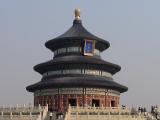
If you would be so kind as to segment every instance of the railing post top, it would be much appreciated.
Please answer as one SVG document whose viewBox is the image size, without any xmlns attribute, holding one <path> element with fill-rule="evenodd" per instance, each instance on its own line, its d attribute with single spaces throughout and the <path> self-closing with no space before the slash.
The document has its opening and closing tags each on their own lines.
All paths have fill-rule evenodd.
<svg viewBox="0 0 160 120">
<path fill-rule="evenodd" d="M 101 107 L 102 107 L 103 110 L 103 103 Z"/>
<path fill-rule="evenodd" d="M 16 107 L 17 108 L 20 106 L 17 104 Z"/>
<path fill-rule="evenodd" d="M 95 105 L 94 103 L 94 107 L 95 109 Z"/>
<path fill-rule="evenodd" d="M 39 103 L 38 108 L 39 109 L 41 109 L 41 105 Z"/>
<path fill-rule="evenodd" d="M 48 103 L 45 108 L 47 109 L 48 112 Z"/>
</svg>

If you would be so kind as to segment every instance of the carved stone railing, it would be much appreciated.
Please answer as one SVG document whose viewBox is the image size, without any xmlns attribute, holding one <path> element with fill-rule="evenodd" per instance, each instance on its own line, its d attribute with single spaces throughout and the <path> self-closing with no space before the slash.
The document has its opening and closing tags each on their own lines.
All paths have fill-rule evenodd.
<svg viewBox="0 0 160 120">
<path fill-rule="evenodd" d="M 79 107 L 77 106 L 73 107 L 69 106 L 68 112 L 75 113 L 77 112 L 80 113 L 84 114 L 82 113 L 86 114 L 84 113 L 88 114 L 92 114 L 97 113 L 95 114 L 109 115 L 107 114 L 113 115 L 111 114 L 116 115 L 130 115 L 131 113 L 131 108 L 125 107 Z"/>
<path fill-rule="evenodd" d="M 44 120 L 47 115 L 48 109 L 48 105 L 46 106 L 40 106 L 40 105 L 37 107 L 29 106 L 25 107 L 27 106 L 19 107 L 0 107 L 0 120 L 25 120 L 29 119 L 30 120 Z"/>
<path fill-rule="evenodd" d="M 131 108 L 125 107 L 72 107 L 70 105 L 68 111 L 65 116 L 65 120 L 147 120 L 148 118 L 147 116 L 141 115 L 132 115 L 131 110 Z"/>
</svg>

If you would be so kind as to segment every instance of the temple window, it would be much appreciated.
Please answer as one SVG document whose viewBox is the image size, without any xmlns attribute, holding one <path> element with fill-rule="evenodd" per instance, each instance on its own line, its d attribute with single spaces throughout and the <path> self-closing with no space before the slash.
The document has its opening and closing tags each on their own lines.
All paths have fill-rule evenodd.
<svg viewBox="0 0 160 120">
<path fill-rule="evenodd" d="M 67 50 L 67 52 L 81 52 L 80 47 L 68 47 Z"/>
<path fill-rule="evenodd" d="M 49 71 L 43 74 L 44 77 L 50 75 L 60 75 L 65 74 L 63 75 L 68 74 L 82 74 L 91 75 L 95 75 L 107 77 L 112 77 L 112 74 L 108 72 L 99 70 L 85 69 L 63 69 L 63 70 Z"/>
<path fill-rule="evenodd" d="M 60 54 L 67 53 L 73 53 L 71 52 L 77 53 L 81 53 L 82 52 L 82 48 L 80 47 L 68 47 L 64 48 L 60 48 L 54 51 L 54 54 L 55 56 Z M 100 51 L 98 49 L 94 49 L 94 50 L 93 54 L 97 56 L 100 56 Z"/>
<path fill-rule="evenodd" d="M 77 53 L 81 52 L 81 47 L 69 47 L 65 48 L 60 48 L 54 51 L 54 55 L 56 55 L 64 53 L 77 52 Z"/>
</svg>

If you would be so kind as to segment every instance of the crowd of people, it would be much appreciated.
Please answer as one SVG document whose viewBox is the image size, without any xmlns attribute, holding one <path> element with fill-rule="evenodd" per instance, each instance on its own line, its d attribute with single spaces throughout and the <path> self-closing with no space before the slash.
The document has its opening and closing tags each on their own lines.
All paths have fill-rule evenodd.
<svg viewBox="0 0 160 120">
<path fill-rule="evenodd" d="M 157 120 L 160 120 L 160 110 L 159 112 L 160 108 L 159 109 L 157 105 L 155 106 L 151 106 L 151 113 L 155 116 Z"/>
<path fill-rule="evenodd" d="M 138 113 L 146 113 L 147 111 L 145 107 L 143 108 L 144 107 L 139 107 L 138 109 Z"/>
</svg>

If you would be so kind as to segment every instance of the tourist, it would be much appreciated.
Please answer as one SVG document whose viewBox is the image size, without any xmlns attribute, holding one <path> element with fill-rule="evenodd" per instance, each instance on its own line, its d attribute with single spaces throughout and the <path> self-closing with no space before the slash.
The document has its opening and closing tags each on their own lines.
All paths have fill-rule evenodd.
<svg viewBox="0 0 160 120">
<path fill-rule="evenodd" d="M 49 115 L 50 116 L 50 120 L 52 120 L 53 113 L 51 111 Z"/>
</svg>

